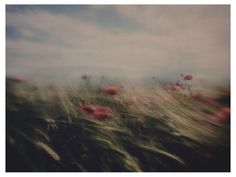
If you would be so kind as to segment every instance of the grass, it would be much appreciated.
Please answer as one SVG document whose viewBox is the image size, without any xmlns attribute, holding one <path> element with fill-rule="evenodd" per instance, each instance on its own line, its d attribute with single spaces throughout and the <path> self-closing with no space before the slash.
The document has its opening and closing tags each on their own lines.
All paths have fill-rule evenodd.
<svg viewBox="0 0 236 177">
<path fill-rule="evenodd" d="M 188 95 L 167 91 L 160 86 L 147 86 L 132 88 L 126 87 L 116 96 L 105 95 L 97 92 L 97 88 L 91 86 L 65 87 L 47 86 L 41 87 L 27 83 L 23 84 L 7 84 L 6 97 L 6 171 L 37 171 L 41 172 L 50 171 L 71 171 L 110 172 L 127 171 L 131 172 L 148 171 L 230 171 L 230 121 L 223 122 L 208 120 L 207 115 L 215 113 L 224 103 L 210 104 L 194 100 Z M 80 111 L 80 107 L 83 101 L 96 105 L 109 107 L 112 111 L 112 116 L 103 121 L 94 119 Z"/>
</svg>

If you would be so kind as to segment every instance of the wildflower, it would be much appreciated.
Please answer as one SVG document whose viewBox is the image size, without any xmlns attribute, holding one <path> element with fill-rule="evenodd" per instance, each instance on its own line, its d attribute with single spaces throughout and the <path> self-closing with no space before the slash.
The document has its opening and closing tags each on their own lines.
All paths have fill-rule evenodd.
<svg viewBox="0 0 236 177">
<path fill-rule="evenodd" d="M 80 107 L 81 112 L 84 112 L 88 114 L 91 114 L 95 111 L 95 107 L 93 105 L 85 104 Z"/>
<path fill-rule="evenodd" d="M 220 109 L 221 110 L 217 112 L 216 115 L 218 117 L 219 121 L 223 121 L 223 122 L 227 121 L 230 116 L 230 109 L 227 107 L 223 107 Z"/>
<path fill-rule="evenodd" d="M 213 121 L 224 122 L 228 121 L 228 120 L 230 116 L 230 109 L 227 107 L 222 107 L 221 109 L 217 111 L 214 115 L 208 115 L 207 118 Z"/>
<path fill-rule="evenodd" d="M 109 109 L 106 107 L 97 107 L 93 113 L 94 114 L 92 114 L 94 118 L 101 120 L 105 119 L 112 115 L 110 109 Z"/>
<path fill-rule="evenodd" d="M 185 75 L 184 78 L 184 80 L 192 80 L 193 79 L 192 75 Z"/>
<path fill-rule="evenodd" d="M 111 86 L 107 86 L 98 90 L 101 92 L 112 96 L 118 94 L 118 92 L 124 87 L 121 85 L 115 85 Z"/>
<path fill-rule="evenodd" d="M 228 107 L 222 107 L 221 110 L 227 115 L 231 114 L 230 113 L 230 108 Z"/>
<path fill-rule="evenodd" d="M 110 109 L 106 107 L 98 106 L 96 106 L 88 104 L 83 104 L 80 108 L 81 112 L 82 112 L 88 115 L 93 118 L 95 118 L 99 120 L 102 120 L 107 118 L 112 115 L 112 113 Z"/>
</svg>

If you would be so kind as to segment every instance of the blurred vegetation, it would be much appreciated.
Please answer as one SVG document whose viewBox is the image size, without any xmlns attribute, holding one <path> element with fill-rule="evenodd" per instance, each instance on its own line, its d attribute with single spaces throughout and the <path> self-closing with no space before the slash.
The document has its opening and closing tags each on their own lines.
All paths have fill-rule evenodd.
<svg viewBox="0 0 236 177">
<path fill-rule="evenodd" d="M 87 85 L 75 87 L 38 86 L 27 83 L 20 84 L 7 83 L 6 96 L 6 171 L 37 171 L 42 172 L 49 171 L 84 171 L 97 172 L 104 171 L 108 172 L 129 171 L 133 172 L 140 171 L 230 171 L 230 121 L 216 121 L 208 119 L 207 115 L 212 115 L 223 106 L 229 106 L 229 94 L 220 89 L 219 93 L 224 93 L 216 100 L 216 104 L 211 104 L 192 99 L 189 95 L 165 90 L 160 86 L 126 87 L 117 95 L 111 96 L 96 92 L 98 88 Z M 80 109 L 82 102 L 109 107 L 112 111 L 113 115 L 103 121 L 97 120 L 87 115 L 82 113 Z"/>
</svg>

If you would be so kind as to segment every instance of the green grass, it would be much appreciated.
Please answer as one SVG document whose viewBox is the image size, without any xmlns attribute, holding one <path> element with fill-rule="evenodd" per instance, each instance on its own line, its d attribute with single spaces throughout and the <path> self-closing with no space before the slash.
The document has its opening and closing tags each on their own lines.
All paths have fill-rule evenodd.
<svg viewBox="0 0 236 177">
<path fill-rule="evenodd" d="M 6 171 L 112 171 L 129 171 L 133 172 L 140 171 L 230 171 L 230 122 L 217 122 L 207 120 L 206 112 L 213 113 L 218 110 L 221 105 L 211 105 L 196 101 L 185 95 L 166 91 L 161 86 L 149 87 L 125 88 L 120 94 L 113 97 L 98 93 L 95 87 L 87 86 L 64 88 L 53 86 L 40 87 L 29 84 L 7 84 L 6 105 Z M 108 106 L 114 114 L 109 118 L 103 121 L 96 120 L 80 112 L 80 107 L 82 100 L 95 105 Z M 166 96 L 173 99 L 165 100 Z"/>
</svg>

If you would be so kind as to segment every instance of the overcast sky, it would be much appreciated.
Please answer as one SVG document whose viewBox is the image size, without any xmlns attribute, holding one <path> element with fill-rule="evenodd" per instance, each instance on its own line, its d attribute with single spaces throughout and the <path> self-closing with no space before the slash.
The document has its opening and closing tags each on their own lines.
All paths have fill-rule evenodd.
<svg viewBox="0 0 236 177">
<path fill-rule="evenodd" d="M 79 79 L 82 74 L 88 74 L 96 76 L 104 75 L 111 77 L 117 77 L 136 81 L 153 76 L 156 76 L 163 79 L 176 79 L 182 73 L 187 74 L 191 74 L 197 79 L 205 79 L 211 82 L 229 81 L 230 48 L 230 6 L 196 6 L 121 6 L 39 6 L 18 6 L 8 5 L 6 8 L 6 31 L 7 35 L 6 42 L 6 52 L 7 74 L 14 75 L 26 78 L 48 80 L 52 79 L 59 80 L 68 80 Z"/>
</svg>

